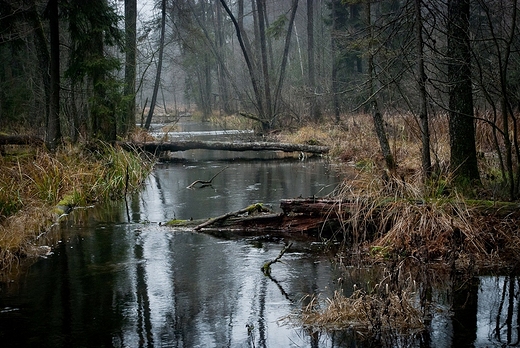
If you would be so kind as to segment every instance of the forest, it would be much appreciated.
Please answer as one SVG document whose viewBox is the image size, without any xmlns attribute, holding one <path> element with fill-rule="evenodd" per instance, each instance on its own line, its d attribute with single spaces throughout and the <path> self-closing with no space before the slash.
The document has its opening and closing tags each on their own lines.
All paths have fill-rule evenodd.
<svg viewBox="0 0 520 348">
<path fill-rule="evenodd" d="M 520 98 L 518 84 L 517 2 L 473 0 L 443 1 L 400 0 L 384 1 L 245 1 L 159 1 L 151 2 L 95 0 L 83 3 L 72 1 L 9 1 L 0 2 L 0 52 L 3 64 L 0 73 L 0 124 L 4 133 L 29 133 L 45 139 L 48 148 L 53 149 L 65 140 L 73 143 L 95 139 L 110 141 L 126 137 L 139 125 L 148 128 L 155 112 L 175 116 L 195 111 L 204 119 L 233 115 L 254 120 L 259 131 L 266 133 L 310 123 L 355 121 L 359 114 L 371 114 L 382 153 L 390 171 L 398 164 L 389 143 L 388 126 L 395 117 L 413 116 L 413 121 L 403 125 L 411 128 L 422 145 L 421 160 L 423 174 L 426 178 L 442 160 L 437 153 L 436 125 L 447 122 L 449 129 L 450 169 L 465 180 L 479 180 L 478 157 L 490 154 L 497 163 L 497 175 L 507 188 L 509 199 L 515 199 L 519 192 L 518 160 L 520 156 L 517 119 Z"/>
<path fill-rule="evenodd" d="M 133 139 L 157 118 L 175 120 L 185 116 L 197 117 L 204 122 L 248 121 L 259 134 L 270 137 L 325 125 L 337 132 L 324 140 L 306 139 L 307 144 L 340 147 L 331 155 L 348 160 L 367 161 L 358 151 L 371 149 L 370 158 L 381 170 L 384 185 L 391 188 L 391 181 L 405 182 L 405 174 L 411 173 L 426 187 L 435 181 L 437 193 L 447 193 L 449 184 L 474 198 L 515 201 L 520 193 L 520 155 L 518 115 L 520 109 L 518 15 L 517 1 L 487 0 L 424 1 L 420 0 L 331 0 L 143 1 L 23 1 L 0 1 L 0 127 L 2 144 L 12 144 L 25 136 L 28 142 L 42 142 L 51 152 L 70 145 Z M 359 144 L 351 143 L 346 133 L 358 138 Z"/>
<path fill-rule="evenodd" d="M 518 316 L 518 275 L 520 255 L 519 211 L 520 185 L 520 11 L 516 0 L 0 0 L 0 294 L 11 281 L 10 272 L 26 260 L 57 259 L 59 270 L 34 262 L 36 269 L 48 268 L 56 282 L 65 311 L 83 286 L 90 289 L 90 281 L 74 277 L 73 264 L 84 266 L 98 280 L 105 306 L 80 304 L 81 310 L 100 309 L 96 317 L 113 312 L 112 300 L 134 285 L 127 285 L 135 266 L 136 284 L 136 315 L 140 317 L 141 303 L 155 304 L 145 296 L 161 287 L 153 282 L 158 270 L 150 266 L 164 261 L 164 285 L 169 283 L 175 261 L 192 281 L 186 290 L 197 302 L 212 287 L 205 274 L 248 270 L 234 281 L 219 279 L 243 291 L 242 279 L 264 272 L 250 284 L 263 284 L 262 296 L 242 294 L 265 306 L 268 286 L 276 285 L 276 293 L 294 305 L 282 286 L 292 281 L 299 290 L 303 271 L 291 280 L 276 281 L 282 263 L 334 252 L 332 269 L 316 260 L 308 272 L 312 280 L 336 267 L 346 272 L 332 281 L 341 289 L 349 273 L 367 272 L 369 280 L 354 281 L 352 293 L 337 291 L 324 301 L 310 289 L 297 314 L 283 319 L 310 332 L 312 346 L 318 346 L 317 330 L 349 329 L 376 342 L 410 332 L 421 342 L 434 345 L 436 325 L 432 320 L 439 313 L 453 319 L 453 347 L 459 342 L 477 342 L 477 306 L 482 284 L 504 284 L 494 330 L 496 342 L 512 342 L 520 336 L 512 316 Z M 342 174 L 341 182 L 326 196 L 284 197 L 280 202 L 281 214 L 260 202 L 207 217 L 200 201 L 220 210 L 226 204 L 212 204 L 234 181 L 221 182 L 221 191 L 211 188 L 212 182 L 237 174 L 227 166 L 241 167 L 241 179 L 258 179 L 233 190 L 271 193 L 275 175 L 283 178 L 278 193 L 287 187 L 312 186 L 312 179 L 296 180 L 300 167 L 312 167 L 311 152 Z M 223 150 L 290 152 L 289 170 L 271 175 L 261 162 L 257 173 L 239 161 L 201 163 L 158 170 L 156 151 Z M 168 137 L 182 119 L 225 129 L 245 130 L 249 140 L 223 143 L 183 139 L 175 141 Z M 262 333 L 260 323 L 245 327 L 240 316 L 234 329 L 254 344 L 254 332 Z M 61 224 L 80 230 L 77 236 L 57 237 L 48 231 Z M 460 323 L 466 324 L 467 315 L 472 318 L 470 338 L 457 337 Z M 266 249 L 272 257 L 262 268 L 249 262 L 253 254 L 259 261 Z M 123 274 L 121 288 L 103 278 Z M 215 301 L 211 292 L 207 303 L 226 306 L 236 300 Z M 192 216 L 177 216 L 175 210 L 188 205 Z M 195 253 L 208 249 L 199 271 Z M 437 297 L 452 303 L 447 308 L 433 307 Z M 499 328 L 500 318 L 508 300 L 506 323 Z M 162 139 L 153 138 L 156 125 L 162 125 Z M 177 320 L 193 317 L 175 308 Z M 485 274 L 500 274 L 496 281 L 477 277 Z M 125 261 L 112 263 L 104 256 L 112 254 Z M 237 263 L 228 263 L 228 256 L 238 250 Z M 175 280 L 175 291 L 183 291 L 181 278 Z M 196 238 L 205 248 L 189 248 Z M 145 249 L 161 241 L 163 250 Z M 158 222 L 149 217 L 163 212 L 159 219 L 174 219 Z M 391 346 L 407 346 L 406 342 L 389 341 Z M 93 239 L 91 253 L 82 248 Z M 63 222 L 75 207 L 78 214 Z M 150 278 L 150 289 L 139 283 Z M 135 194 L 148 189 L 146 199 Z M 218 261 L 216 250 L 222 250 L 222 262 Z M 7 305 L 0 314 L 9 316 Z"/>
</svg>

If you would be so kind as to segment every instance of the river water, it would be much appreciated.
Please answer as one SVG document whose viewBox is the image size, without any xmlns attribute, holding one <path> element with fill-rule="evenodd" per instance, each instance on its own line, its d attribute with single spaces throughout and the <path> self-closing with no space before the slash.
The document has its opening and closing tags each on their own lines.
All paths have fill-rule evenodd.
<svg viewBox="0 0 520 348">
<path fill-rule="evenodd" d="M 276 209 L 281 198 L 329 194 L 346 175 L 324 159 L 276 159 L 276 154 L 210 152 L 194 150 L 177 154 L 172 162 L 158 164 L 142 191 L 121 202 L 114 202 L 87 209 L 78 209 L 60 223 L 48 239 L 56 245 L 52 254 L 40 259 L 12 281 L 0 283 L 0 347 L 359 347 L 363 345 L 347 334 L 322 334 L 309 332 L 280 320 L 302 307 L 302 298 L 312 293 L 330 297 L 337 288 L 351 289 L 354 282 L 363 281 L 363 271 L 355 270 L 356 277 L 348 278 L 335 259 L 326 253 L 318 252 L 320 244 L 312 241 L 298 241 L 282 258 L 283 262 L 273 264 L 271 277 L 265 276 L 260 269 L 264 263 L 277 257 L 286 242 L 271 238 L 245 238 L 221 239 L 187 230 L 170 228 L 161 224 L 171 219 L 207 218 L 238 210 L 256 202 L 270 204 Z M 460 300 L 442 288 L 434 290 L 437 303 L 427 340 L 413 342 L 416 346 L 433 347 L 472 346 L 490 346 L 516 343 L 519 337 L 519 282 L 516 277 L 479 277 Z M 211 186 L 199 189 L 186 188 L 196 179 L 208 180 L 222 169 Z M 216 136 L 210 130 L 197 128 L 189 122 L 180 125 L 188 129 L 190 136 L 199 131 L 198 137 Z M 217 136 L 237 137 L 232 131 Z M 457 302 L 467 306 L 451 306 Z"/>
</svg>

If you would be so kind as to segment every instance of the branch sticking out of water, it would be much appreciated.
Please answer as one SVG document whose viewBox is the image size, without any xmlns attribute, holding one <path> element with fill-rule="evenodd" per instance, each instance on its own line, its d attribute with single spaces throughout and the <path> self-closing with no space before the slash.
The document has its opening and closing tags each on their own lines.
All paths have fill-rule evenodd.
<svg viewBox="0 0 520 348">
<path fill-rule="evenodd" d="M 212 184 L 212 180 L 226 169 L 229 167 L 227 166 L 226 166 L 212 177 L 209 181 L 199 180 L 194 181 L 194 182 L 187 187 L 189 189 L 194 188 L 195 185 L 200 183 L 202 188 L 203 187 L 208 186 Z"/>
<path fill-rule="evenodd" d="M 262 267 L 262 271 L 266 276 L 270 276 L 271 270 L 271 265 L 277 262 L 281 262 L 280 260 L 281 258 L 287 250 L 291 247 L 293 243 L 291 242 L 282 249 L 279 254 L 274 260 L 266 262 Z"/>
</svg>

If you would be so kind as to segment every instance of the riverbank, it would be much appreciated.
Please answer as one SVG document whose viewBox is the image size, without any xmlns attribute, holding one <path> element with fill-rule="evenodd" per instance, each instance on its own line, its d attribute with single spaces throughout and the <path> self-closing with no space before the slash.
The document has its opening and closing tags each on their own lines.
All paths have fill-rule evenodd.
<svg viewBox="0 0 520 348">
<path fill-rule="evenodd" d="M 61 215 L 75 207 L 91 205 L 103 201 L 120 198 L 141 188 L 141 185 L 153 168 L 153 159 L 141 153 L 129 151 L 100 142 L 88 145 L 66 145 L 52 153 L 40 147 L 22 147 L 18 146 L 4 147 L 0 160 L 0 234 L 0 270 L 5 271 L 22 260 L 46 252 L 46 248 L 39 248 L 37 241 Z"/>
</svg>

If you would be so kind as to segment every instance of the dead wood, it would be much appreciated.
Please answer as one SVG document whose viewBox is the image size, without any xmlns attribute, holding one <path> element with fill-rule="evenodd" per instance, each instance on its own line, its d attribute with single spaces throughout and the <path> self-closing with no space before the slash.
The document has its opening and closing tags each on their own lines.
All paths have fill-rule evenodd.
<svg viewBox="0 0 520 348">
<path fill-rule="evenodd" d="M 228 219 L 228 218 L 238 216 L 244 214 L 251 214 L 255 212 L 264 212 L 268 211 L 261 203 L 257 203 L 252 205 L 238 211 L 228 213 L 211 219 L 201 224 L 197 225 L 194 229 L 195 230 L 199 230 L 203 228 L 221 221 Z"/>
<path fill-rule="evenodd" d="M 212 177 L 211 179 L 207 181 L 201 180 L 197 180 L 195 181 L 186 188 L 190 189 L 192 188 L 197 184 L 202 184 L 201 188 L 202 187 L 208 186 L 212 184 L 212 180 L 226 169 L 229 167 L 227 166 L 226 166 Z"/>
<path fill-rule="evenodd" d="M 158 152 L 167 151 L 175 152 L 196 149 L 220 150 L 235 151 L 272 151 L 295 152 L 301 152 L 319 154 L 325 154 L 329 152 L 329 147 L 325 146 L 310 145 L 304 144 L 297 144 L 270 142 L 230 142 L 210 141 L 180 140 L 179 141 L 159 142 L 117 142 L 117 144 L 125 148 L 129 148 L 133 149 L 137 148 L 141 150 L 154 153 Z"/>
<path fill-rule="evenodd" d="M 270 276 L 271 270 L 271 265 L 275 263 L 280 262 L 280 260 L 287 250 L 291 247 L 293 243 L 292 242 L 288 244 L 280 251 L 280 252 L 278 256 L 273 260 L 266 262 L 262 267 L 262 271 L 266 276 Z"/>
</svg>

